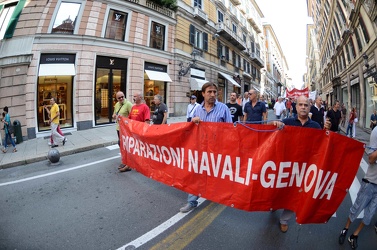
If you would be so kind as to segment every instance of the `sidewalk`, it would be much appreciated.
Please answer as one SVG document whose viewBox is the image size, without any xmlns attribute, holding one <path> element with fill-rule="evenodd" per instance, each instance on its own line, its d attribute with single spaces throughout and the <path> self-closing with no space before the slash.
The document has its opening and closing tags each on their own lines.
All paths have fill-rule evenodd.
<svg viewBox="0 0 377 250">
<path fill-rule="evenodd" d="M 66 136 L 68 140 L 64 146 L 59 145 L 56 149 L 60 152 L 60 156 L 64 156 L 90 150 L 97 148 L 104 147 L 117 144 L 118 140 L 115 128 L 115 124 L 111 124 L 105 126 L 84 130 L 70 132 Z M 49 139 L 42 138 L 38 138 L 26 140 L 21 143 L 16 145 L 18 151 L 16 153 L 12 153 L 13 147 L 9 144 L 8 152 L 3 154 L 0 150 L 0 169 L 8 168 L 40 161 L 48 160 L 47 155 L 50 148 L 48 145 Z M 174 123 L 187 121 L 185 116 L 175 117 L 168 118 L 168 123 Z"/>
<path fill-rule="evenodd" d="M 104 147 L 117 144 L 117 137 L 115 129 L 115 123 L 107 126 L 98 127 L 91 129 L 78 131 L 74 131 L 67 135 L 68 140 L 64 146 L 60 146 L 57 148 L 61 156 L 64 156 L 90 150 L 97 148 Z M 14 153 L 12 152 L 13 148 L 10 146 L 7 153 L 0 152 L 0 169 L 3 169 L 35 162 L 47 160 L 47 155 L 50 148 L 48 145 L 49 139 L 41 138 L 37 138 L 28 140 L 16 145 L 18 152 Z M 356 126 L 356 135 L 355 139 L 365 144 L 369 145 L 370 129 L 362 129 Z M 187 121 L 185 116 L 175 117 L 168 118 L 168 123 L 174 123 Z M 346 127 L 341 127 L 341 134 L 345 136 Z"/>
</svg>

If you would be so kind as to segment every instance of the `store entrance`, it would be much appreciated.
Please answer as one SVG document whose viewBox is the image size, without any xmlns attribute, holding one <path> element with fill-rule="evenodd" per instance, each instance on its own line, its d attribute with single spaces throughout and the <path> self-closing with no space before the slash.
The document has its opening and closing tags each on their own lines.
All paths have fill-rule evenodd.
<svg viewBox="0 0 377 250">
<path fill-rule="evenodd" d="M 115 97 L 116 93 L 122 89 L 121 86 L 125 81 L 125 70 L 117 69 L 97 68 L 96 76 L 95 95 L 95 101 L 96 125 L 109 123 L 113 122 L 112 115 L 114 110 L 113 109 L 117 101 Z"/>
</svg>

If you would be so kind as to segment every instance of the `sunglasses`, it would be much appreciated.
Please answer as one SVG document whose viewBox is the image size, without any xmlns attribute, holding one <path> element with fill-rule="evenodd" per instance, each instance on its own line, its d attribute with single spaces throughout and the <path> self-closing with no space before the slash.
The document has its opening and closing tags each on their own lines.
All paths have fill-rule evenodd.
<svg viewBox="0 0 377 250">
<path fill-rule="evenodd" d="M 121 96 L 117 98 L 119 100 L 124 98 L 124 96 Z"/>
</svg>

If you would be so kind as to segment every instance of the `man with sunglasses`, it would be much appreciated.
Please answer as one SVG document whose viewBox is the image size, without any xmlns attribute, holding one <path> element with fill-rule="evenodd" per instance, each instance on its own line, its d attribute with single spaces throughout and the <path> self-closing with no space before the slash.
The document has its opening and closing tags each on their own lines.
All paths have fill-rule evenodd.
<svg viewBox="0 0 377 250">
<path fill-rule="evenodd" d="M 119 125 L 118 121 L 120 116 L 127 117 L 128 117 L 132 107 L 132 103 L 125 99 L 125 96 L 123 92 L 122 91 L 118 91 L 116 94 L 116 98 L 118 102 L 115 104 L 114 109 L 113 115 L 112 117 L 114 121 L 115 119 L 116 125 L 116 129 L 118 137 L 118 144 L 120 147 L 120 140 Z M 125 166 L 124 164 L 120 164 L 118 167 L 119 170 L 124 169 Z M 126 171 L 130 171 L 130 169 L 128 170 L 125 169 Z"/>
</svg>

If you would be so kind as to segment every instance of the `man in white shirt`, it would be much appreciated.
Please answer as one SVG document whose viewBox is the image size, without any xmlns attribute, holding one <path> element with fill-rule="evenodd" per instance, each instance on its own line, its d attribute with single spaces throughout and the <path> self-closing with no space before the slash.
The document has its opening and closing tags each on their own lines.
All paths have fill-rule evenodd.
<svg viewBox="0 0 377 250">
<path fill-rule="evenodd" d="M 190 122 L 193 116 L 195 110 L 199 105 L 196 101 L 196 96 L 194 95 L 193 94 L 190 98 L 190 103 L 187 108 L 187 113 L 186 118 L 187 116 L 187 122 Z"/>
<path fill-rule="evenodd" d="M 282 97 L 279 97 L 278 100 L 279 101 L 275 103 L 274 107 L 274 111 L 277 119 L 281 119 L 281 115 L 285 112 L 285 105 L 282 101 Z"/>
</svg>

